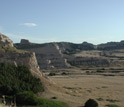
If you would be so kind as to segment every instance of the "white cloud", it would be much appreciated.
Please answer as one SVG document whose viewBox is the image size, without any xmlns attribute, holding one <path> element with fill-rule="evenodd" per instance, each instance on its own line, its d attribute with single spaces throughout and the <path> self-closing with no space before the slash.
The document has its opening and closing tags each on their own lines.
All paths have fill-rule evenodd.
<svg viewBox="0 0 124 107">
<path fill-rule="evenodd" d="M 33 23 L 25 23 L 22 25 L 29 27 L 34 27 L 38 25 L 34 23 Z"/>
</svg>

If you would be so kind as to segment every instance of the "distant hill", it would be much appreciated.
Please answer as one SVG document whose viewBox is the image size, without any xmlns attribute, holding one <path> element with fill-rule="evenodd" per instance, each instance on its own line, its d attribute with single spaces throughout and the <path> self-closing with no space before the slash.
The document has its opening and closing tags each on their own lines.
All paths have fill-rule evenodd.
<svg viewBox="0 0 124 107">
<path fill-rule="evenodd" d="M 92 44 L 93 43 L 84 42 L 80 44 L 73 43 L 69 42 L 54 42 L 48 43 L 38 44 L 29 42 L 29 40 L 22 39 L 20 43 L 18 43 L 14 44 L 16 48 L 17 47 L 19 49 L 25 49 L 34 48 L 43 47 L 47 45 L 51 45 L 56 44 L 58 45 L 60 50 L 61 50 L 62 53 L 67 54 L 76 54 L 74 53 L 79 52 L 85 50 L 107 50 L 120 49 L 124 49 L 124 40 L 123 40 L 119 42 L 109 42 L 96 45 Z"/>
<path fill-rule="evenodd" d="M 119 41 L 121 42 L 110 42 L 103 44 L 99 44 L 97 47 L 98 50 L 107 50 L 120 49 L 124 49 L 124 41 Z"/>
<path fill-rule="evenodd" d="M 58 68 L 63 68 L 70 67 L 70 65 L 76 66 L 74 65 L 92 66 L 109 66 L 111 61 L 110 62 L 110 57 L 115 57 L 113 56 L 108 52 L 102 52 L 103 51 L 111 51 L 115 49 L 124 49 L 124 41 L 118 42 L 109 42 L 104 44 L 94 45 L 90 43 L 86 42 L 80 43 L 82 44 L 78 44 L 67 42 L 55 42 L 40 44 L 32 43 L 28 40 L 22 39 L 20 43 L 17 43 L 13 45 L 18 49 L 27 50 L 25 51 L 35 52 L 38 63 L 41 69 Z M 74 55 L 83 51 L 90 52 L 90 54 L 94 54 L 95 55 L 89 55 L 87 58 L 87 55 L 82 56 L 84 57 L 76 56 Z M 95 56 L 96 53 L 93 52 L 93 50 L 100 51 L 102 51 L 100 52 L 97 52 L 97 55 L 98 57 Z M 120 58 L 122 57 L 116 56 Z M 116 63 L 118 62 L 113 62 Z"/>
</svg>

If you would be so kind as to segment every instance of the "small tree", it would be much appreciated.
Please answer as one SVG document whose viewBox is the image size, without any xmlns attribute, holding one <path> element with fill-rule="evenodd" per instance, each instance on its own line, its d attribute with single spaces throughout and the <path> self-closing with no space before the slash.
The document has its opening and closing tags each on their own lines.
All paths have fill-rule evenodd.
<svg viewBox="0 0 124 107">
<path fill-rule="evenodd" d="M 89 99 L 88 102 L 87 100 L 84 107 L 98 107 L 98 103 L 93 99 Z"/>
</svg>

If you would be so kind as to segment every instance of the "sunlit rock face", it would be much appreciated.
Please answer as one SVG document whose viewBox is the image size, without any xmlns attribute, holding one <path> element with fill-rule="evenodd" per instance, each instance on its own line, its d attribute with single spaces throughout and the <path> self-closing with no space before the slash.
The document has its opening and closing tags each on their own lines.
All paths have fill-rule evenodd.
<svg viewBox="0 0 124 107">
<path fill-rule="evenodd" d="M 6 36 L 2 34 L 0 34 L 0 63 L 5 63 L 5 62 L 9 64 L 11 64 L 17 66 L 23 65 L 29 68 L 31 72 L 35 75 L 37 73 L 41 75 L 43 74 L 41 73 L 37 62 L 37 60 L 34 52 L 29 52 L 21 50 L 16 49 L 13 45 L 12 39 L 11 41 L 7 36 Z"/>
<path fill-rule="evenodd" d="M 13 41 L 11 40 L 6 36 L 0 33 L 0 46 L 5 47 L 13 47 Z"/>
</svg>

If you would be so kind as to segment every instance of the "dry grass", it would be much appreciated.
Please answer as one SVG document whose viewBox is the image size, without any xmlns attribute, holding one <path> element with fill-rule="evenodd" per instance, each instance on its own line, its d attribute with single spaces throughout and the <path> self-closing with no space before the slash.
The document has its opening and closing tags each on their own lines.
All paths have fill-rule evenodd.
<svg viewBox="0 0 124 107">
<path fill-rule="evenodd" d="M 123 76 L 112 76 L 94 75 L 59 75 L 57 76 L 48 77 L 50 78 L 50 80 L 54 83 L 54 87 L 53 85 L 49 85 L 46 92 L 42 94 L 42 98 L 43 97 L 51 99 L 53 97 L 54 97 L 58 98 L 53 100 L 60 100 L 69 104 L 70 107 L 78 107 L 83 106 L 86 101 L 90 98 L 94 99 L 99 103 L 99 107 L 105 107 L 105 105 L 110 104 L 115 104 L 121 107 L 124 107 L 124 94 L 123 96 L 124 90 L 124 80 Z M 100 98 L 105 100 L 101 100 L 103 101 L 97 100 Z M 114 102 L 110 102 L 110 100 L 112 101 L 116 101 Z M 108 100 L 109 98 L 109 102 Z M 76 69 L 75 70 L 76 72 Z"/>
</svg>

